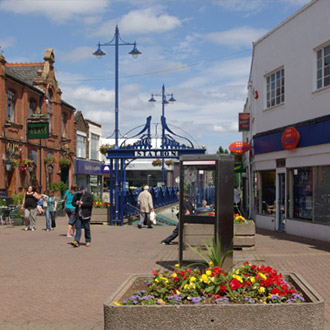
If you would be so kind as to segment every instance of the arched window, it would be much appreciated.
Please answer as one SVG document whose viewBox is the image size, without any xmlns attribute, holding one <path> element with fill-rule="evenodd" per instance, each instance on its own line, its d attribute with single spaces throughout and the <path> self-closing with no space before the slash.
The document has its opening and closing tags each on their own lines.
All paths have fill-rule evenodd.
<svg viewBox="0 0 330 330">
<path fill-rule="evenodd" d="M 8 90 L 8 108 L 7 106 L 8 121 L 14 122 L 15 120 L 15 92 L 11 90 Z"/>
<path fill-rule="evenodd" d="M 65 139 L 66 135 L 66 129 L 67 119 L 68 121 L 67 115 L 66 113 L 62 113 L 62 137 L 64 137 Z"/>
<path fill-rule="evenodd" d="M 49 121 L 49 132 L 53 131 L 52 130 L 52 107 L 51 102 L 53 95 L 53 94 L 50 88 L 47 93 L 46 106 L 47 104 L 47 117 Z"/>
<path fill-rule="evenodd" d="M 34 115 L 37 107 L 37 103 L 35 99 L 31 98 L 30 97 L 29 104 L 29 117 L 32 117 L 33 113 Z"/>
</svg>

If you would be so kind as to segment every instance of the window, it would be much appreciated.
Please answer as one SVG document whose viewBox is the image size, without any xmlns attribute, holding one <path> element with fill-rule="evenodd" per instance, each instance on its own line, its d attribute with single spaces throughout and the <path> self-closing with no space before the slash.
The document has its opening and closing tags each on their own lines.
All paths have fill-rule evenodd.
<svg viewBox="0 0 330 330">
<path fill-rule="evenodd" d="M 276 170 L 272 170 L 270 171 L 261 171 L 256 173 L 254 177 L 254 191 L 255 201 L 257 213 L 262 214 L 270 215 L 275 214 L 276 210 L 276 202 L 275 204 L 276 196 L 276 184 L 275 186 Z"/>
<path fill-rule="evenodd" d="M 94 134 L 91 134 L 91 159 L 98 160 L 99 158 L 99 136 Z"/>
<path fill-rule="evenodd" d="M 11 91 L 13 90 L 8 90 L 8 106 L 7 111 L 8 117 L 8 121 L 14 122 L 15 118 L 15 92 Z"/>
<path fill-rule="evenodd" d="M 36 100 L 31 98 L 29 101 L 29 117 L 32 117 L 33 113 L 34 115 L 37 107 L 37 105 Z"/>
<path fill-rule="evenodd" d="M 51 90 L 48 90 L 46 102 L 47 110 L 47 117 L 49 121 L 49 132 L 53 131 L 52 130 L 52 124 L 51 126 L 52 118 L 52 108 L 51 101 L 53 94 Z"/>
<path fill-rule="evenodd" d="M 317 89 L 319 89 L 330 85 L 330 45 L 327 46 L 317 51 Z"/>
<path fill-rule="evenodd" d="M 81 135 L 77 134 L 77 157 L 82 158 L 86 158 L 86 137 Z"/>
<path fill-rule="evenodd" d="M 314 211 L 314 222 L 316 222 L 330 225 L 330 166 L 319 166 L 315 168 L 314 175 L 315 181 L 314 179 L 313 199 L 314 203 L 313 207 Z"/>
<path fill-rule="evenodd" d="M 266 77 L 267 87 L 267 108 L 268 108 L 284 103 L 285 97 L 284 98 L 285 93 L 284 88 L 284 68 L 273 73 Z"/>
<path fill-rule="evenodd" d="M 67 114 L 63 113 L 62 114 L 62 137 L 64 137 L 65 139 L 66 135 L 66 128 L 67 118 Z"/>
</svg>

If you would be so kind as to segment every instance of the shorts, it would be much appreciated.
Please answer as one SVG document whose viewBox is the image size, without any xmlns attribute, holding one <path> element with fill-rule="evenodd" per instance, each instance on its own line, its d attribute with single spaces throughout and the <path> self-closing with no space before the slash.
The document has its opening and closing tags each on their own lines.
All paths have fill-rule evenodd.
<svg viewBox="0 0 330 330">
<path fill-rule="evenodd" d="M 74 225 L 74 224 L 76 221 L 75 209 L 68 208 L 66 209 L 65 209 L 67 216 L 68 214 L 69 219 L 68 224 L 70 225 Z"/>
</svg>

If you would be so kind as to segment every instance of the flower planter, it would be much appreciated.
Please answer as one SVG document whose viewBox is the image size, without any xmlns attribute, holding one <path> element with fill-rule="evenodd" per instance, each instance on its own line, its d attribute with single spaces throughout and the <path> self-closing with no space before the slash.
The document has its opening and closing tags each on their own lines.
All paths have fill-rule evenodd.
<svg viewBox="0 0 330 330">
<path fill-rule="evenodd" d="M 6 171 L 11 172 L 13 168 L 11 163 L 6 163 L 5 165 Z"/>
<path fill-rule="evenodd" d="M 254 249 L 255 247 L 255 224 L 256 223 L 253 222 L 246 224 L 234 224 L 234 241 L 233 245 L 234 249 L 241 248 L 245 248 Z"/>
<path fill-rule="evenodd" d="M 13 225 L 16 226 L 22 226 L 24 223 L 24 218 L 22 217 L 14 217 L 13 220 Z"/>
<path fill-rule="evenodd" d="M 294 273 L 284 274 L 290 282 L 303 294 L 306 302 L 295 304 L 239 304 L 217 305 L 154 305 L 142 306 L 144 305 L 130 306 L 124 305 L 116 306 L 114 302 L 121 301 L 126 297 L 133 293 L 131 288 L 134 282 L 139 278 L 149 278 L 153 275 L 139 275 L 131 276 L 109 300 L 104 305 L 104 330 L 110 330 L 137 329 L 135 330 L 150 329 L 156 330 L 171 329 L 188 329 L 201 330 L 210 329 L 233 330 L 277 329 L 296 330 L 319 330 L 323 329 L 324 323 L 324 301 L 300 276 Z"/>
<path fill-rule="evenodd" d="M 90 222 L 90 223 L 99 224 L 109 224 L 108 215 L 110 211 L 110 209 L 108 208 L 93 208 L 92 212 L 92 216 Z"/>
</svg>

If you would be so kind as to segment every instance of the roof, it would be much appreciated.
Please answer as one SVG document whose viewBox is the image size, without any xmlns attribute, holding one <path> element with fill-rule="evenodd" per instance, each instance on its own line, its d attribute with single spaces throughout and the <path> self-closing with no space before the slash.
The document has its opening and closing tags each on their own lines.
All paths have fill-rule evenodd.
<svg viewBox="0 0 330 330">
<path fill-rule="evenodd" d="M 35 87 L 33 84 L 34 81 L 37 76 L 37 72 L 39 69 L 43 70 L 43 63 L 30 63 L 30 65 L 25 65 L 21 66 L 8 64 L 6 66 L 6 74 L 25 83 L 26 84 Z"/>
</svg>

